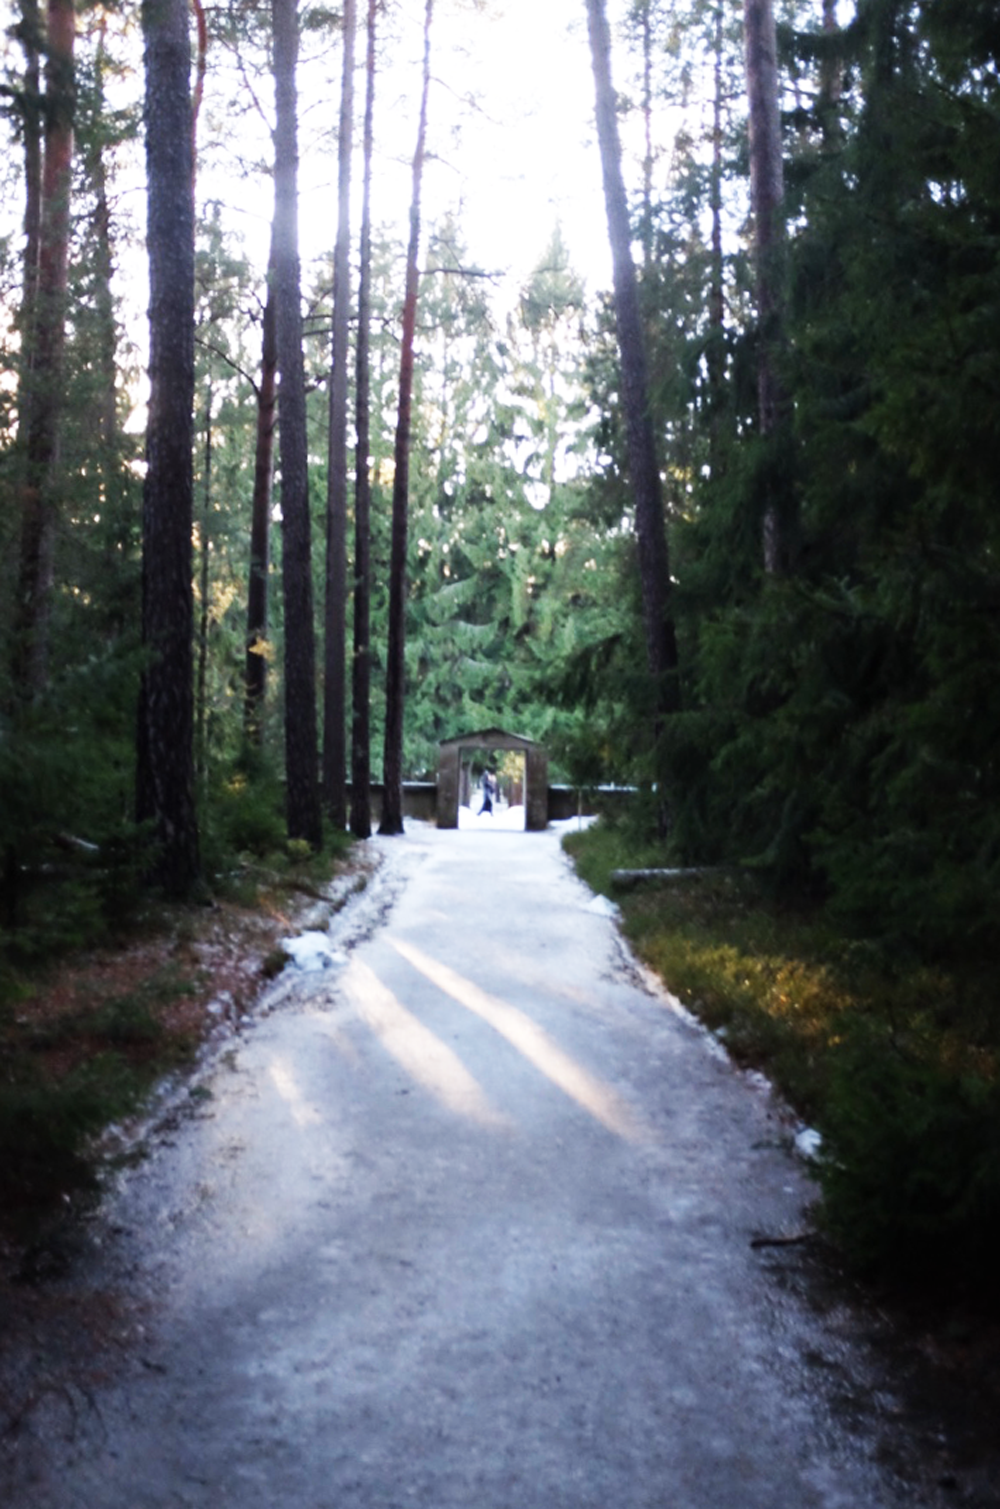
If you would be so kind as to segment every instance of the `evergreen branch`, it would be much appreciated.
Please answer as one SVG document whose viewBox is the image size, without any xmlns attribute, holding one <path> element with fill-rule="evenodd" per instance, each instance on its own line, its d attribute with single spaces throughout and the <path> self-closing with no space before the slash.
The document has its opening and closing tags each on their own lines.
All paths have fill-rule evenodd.
<svg viewBox="0 0 1000 1509">
<path fill-rule="evenodd" d="M 228 354 L 224 349 L 213 342 L 197 335 L 195 335 L 195 343 L 199 348 L 223 362 L 228 368 L 249 383 L 256 396 L 259 396 L 258 384 L 252 375 Z"/>
</svg>

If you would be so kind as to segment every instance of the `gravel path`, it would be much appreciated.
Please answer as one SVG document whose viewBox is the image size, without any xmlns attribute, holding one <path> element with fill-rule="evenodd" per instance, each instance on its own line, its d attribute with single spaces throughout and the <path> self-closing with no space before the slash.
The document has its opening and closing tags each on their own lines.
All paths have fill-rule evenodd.
<svg viewBox="0 0 1000 1509">
<path fill-rule="evenodd" d="M 0 1500 L 10 1509 L 404 1509 L 871 1509 L 938 1504 L 937 1489 L 912 1457 L 863 1320 L 812 1273 L 809 1247 L 753 1246 L 753 1240 L 801 1233 L 813 1189 L 791 1146 L 793 1128 L 760 1080 L 742 1075 L 634 964 L 604 906 L 575 879 L 553 834 L 443 833 L 418 825 L 386 845 L 381 877 L 333 921 L 331 946 L 345 961 L 315 973 L 287 971 L 262 1000 L 251 1027 L 215 1057 L 185 1101 L 159 1112 L 144 1161 L 125 1173 L 94 1224 L 83 1267 L 94 1294 L 115 1294 L 122 1347 L 33 1402 L 0 1462 Z"/>
</svg>

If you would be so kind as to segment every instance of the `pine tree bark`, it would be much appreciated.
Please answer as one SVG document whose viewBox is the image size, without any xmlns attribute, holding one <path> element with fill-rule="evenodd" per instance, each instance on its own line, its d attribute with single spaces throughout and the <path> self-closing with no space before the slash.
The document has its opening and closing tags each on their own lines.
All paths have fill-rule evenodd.
<svg viewBox="0 0 1000 1509">
<path fill-rule="evenodd" d="M 386 687 L 386 714 L 383 769 L 383 803 L 379 834 L 396 835 L 404 832 L 402 793 L 405 695 L 405 629 L 407 586 L 408 501 L 415 330 L 419 285 L 419 251 L 422 178 L 425 158 L 430 70 L 430 40 L 434 0 L 425 0 L 423 78 L 417 142 L 413 160 L 409 236 L 402 327 L 397 427 L 395 436 Z"/>
<path fill-rule="evenodd" d="M 672 614 L 669 563 L 660 475 L 650 409 L 647 369 L 618 132 L 615 95 L 610 69 L 610 38 L 603 0 L 587 0 L 588 26 L 595 87 L 595 111 L 601 159 L 608 230 L 613 262 L 614 295 L 629 473 L 634 501 L 647 664 L 655 688 L 658 717 L 673 711 L 679 706 L 676 633 Z"/>
<path fill-rule="evenodd" d="M 783 214 L 784 189 L 773 0 L 744 0 L 744 29 L 749 118 L 751 201 L 754 229 L 754 257 L 758 322 L 758 415 L 761 438 L 772 442 L 782 429 L 788 408 L 780 372 L 784 319 L 784 268 L 785 230 Z M 791 557 L 791 523 L 782 504 L 777 458 L 771 457 L 763 519 L 763 558 L 766 572 L 779 575 L 789 569 Z"/>
<path fill-rule="evenodd" d="M 285 628 L 284 658 L 286 807 L 289 836 L 319 848 L 322 838 L 316 717 L 316 661 L 312 582 L 306 412 L 298 237 L 298 161 L 297 94 L 298 20 L 295 0 L 273 0 L 275 98 L 276 102 L 275 153 L 274 281 L 279 389 L 282 538 L 282 574 Z"/>
<path fill-rule="evenodd" d="M 201 491 L 202 501 L 199 529 L 199 606 L 197 640 L 197 664 L 195 702 L 195 757 L 196 779 L 203 788 L 207 773 L 207 694 L 211 596 L 210 526 L 212 499 L 214 394 L 210 377 L 205 393 L 203 470 Z"/>
<path fill-rule="evenodd" d="M 270 556 L 270 516 L 275 434 L 277 364 L 276 359 L 272 248 L 262 323 L 261 375 L 257 395 L 257 412 L 248 586 L 244 710 L 244 737 L 251 747 L 260 747 L 263 739 L 263 710 L 267 686 L 268 583 Z"/>
<path fill-rule="evenodd" d="M 419 290 L 419 245 L 421 241 L 421 191 L 427 147 L 427 98 L 430 93 L 430 32 L 435 0 L 427 0 L 424 16 L 424 73 L 410 197 L 410 235 L 406 258 L 406 290 L 403 301 L 403 331 L 400 354 L 400 395 L 395 432 L 395 473 L 392 479 L 392 546 L 389 561 L 389 640 L 386 658 L 386 725 L 383 771 L 382 819 L 378 833 L 403 833 L 403 721 L 406 702 L 406 561 L 410 480 L 410 435 L 413 401 L 413 345 L 416 335 L 416 306 Z"/>
<path fill-rule="evenodd" d="M 17 102 L 22 124 L 24 156 L 24 241 L 23 290 L 21 322 L 22 339 L 28 342 L 33 325 L 38 273 L 42 188 L 42 124 L 44 104 L 41 87 L 41 70 L 42 24 L 38 0 L 21 0 L 21 19 L 18 26 L 18 35 L 25 57 L 23 87 Z M 30 346 L 26 351 L 26 359 L 30 361 Z"/>
<path fill-rule="evenodd" d="M 643 67 L 642 80 L 642 108 L 644 139 L 643 178 L 643 217 L 642 234 L 643 264 L 646 277 L 651 274 L 653 259 L 653 184 L 654 162 L 653 135 L 653 70 L 652 66 L 653 38 L 651 0 L 642 0 L 640 16 Z"/>
<path fill-rule="evenodd" d="M 347 762 L 346 729 L 347 498 L 348 494 L 347 436 L 350 288 L 350 200 L 353 139 L 353 80 L 356 20 L 355 0 L 344 0 L 342 81 L 338 143 L 338 213 L 334 260 L 332 362 L 330 379 L 325 624 L 323 778 L 324 796 L 328 818 L 337 831 L 347 826 L 346 777 Z"/>
<path fill-rule="evenodd" d="M 29 185 L 29 259 L 36 256 L 30 233 L 37 218 L 37 259 L 33 276 L 30 261 L 26 269 L 25 354 L 20 397 L 25 449 L 25 469 L 21 500 L 21 536 L 13 643 L 12 675 L 16 694 L 29 700 L 43 692 L 48 680 L 49 635 L 59 475 L 59 448 L 62 407 L 75 98 L 74 54 L 76 30 L 74 0 L 50 0 L 47 8 L 43 151 L 37 209 L 31 202 L 31 179 L 37 167 L 31 160 L 38 139 L 26 144 Z"/>
<path fill-rule="evenodd" d="M 137 813 L 153 824 L 158 849 L 151 876 L 172 896 L 187 894 L 199 875 L 199 847 L 194 794 L 192 629 L 193 625 L 192 562 L 194 349 L 194 235 L 188 0 L 144 0 L 142 15 L 146 54 L 145 128 L 148 195 L 147 243 L 150 278 L 150 381 L 143 508 L 142 629 L 147 661 L 141 685 L 138 734 Z"/>
<path fill-rule="evenodd" d="M 92 220 L 95 303 L 98 318 L 96 335 L 97 351 L 95 365 L 100 375 L 100 385 L 95 404 L 95 421 L 104 452 L 104 465 L 110 467 L 118 438 L 117 373 L 117 346 L 112 283 L 114 268 L 108 183 L 104 143 L 98 134 L 89 145 L 86 157 L 86 167 L 94 203 Z M 105 49 L 106 17 L 102 16 L 99 22 L 97 55 L 95 61 L 95 118 L 100 119 L 106 107 L 104 81 L 107 62 Z"/>
<path fill-rule="evenodd" d="M 353 616 L 351 792 L 350 826 L 353 836 L 363 839 L 371 837 L 370 748 L 370 575 L 370 442 L 371 198 L 377 9 L 378 0 L 369 0 L 367 24 L 366 89 L 363 135 L 363 183 L 359 259 L 358 320 L 355 397 L 356 422 L 354 611 Z"/>
<path fill-rule="evenodd" d="M 832 49 L 825 55 L 821 66 L 819 94 L 817 106 L 821 127 L 824 149 L 830 153 L 841 146 L 843 137 L 839 116 L 839 108 L 843 92 L 844 76 L 844 62 Z M 829 38 L 837 36 L 840 30 L 837 18 L 836 0 L 822 0 L 822 25 L 825 35 Z"/>
<path fill-rule="evenodd" d="M 722 426 L 726 402 L 726 381 L 724 274 L 722 219 L 723 175 L 722 149 L 723 143 L 723 55 L 725 14 L 723 0 L 715 0 L 712 160 L 710 188 L 711 238 L 709 303 L 709 331 L 706 352 L 709 400 L 709 464 L 712 481 L 718 480 L 724 468 Z"/>
</svg>

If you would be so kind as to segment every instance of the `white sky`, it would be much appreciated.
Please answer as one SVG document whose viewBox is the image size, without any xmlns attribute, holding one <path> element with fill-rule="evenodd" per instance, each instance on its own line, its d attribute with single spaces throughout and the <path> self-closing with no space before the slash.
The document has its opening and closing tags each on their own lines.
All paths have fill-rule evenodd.
<svg viewBox="0 0 1000 1509">
<path fill-rule="evenodd" d="M 593 112 L 593 91 L 583 0 L 492 0 L 489 15 L 460 14 L 444 0 L 440 14 L 439 78 L 431 98 L 431 113 L 443 121 L 457 109 L 457 87 L 481 95 L 482 109 L 461 120 L 451 168 L 435 163 L 428 172 L 428 210 L 432 211 L 439 197 L 463 200 L 462 224 L 475 256 L 485 264 L 509 266 L 521 282 L 543 253 L 555 223 L 560 221 L 574 264 L 592 288 L 610 281 L 610 267 Z"/>
<path fill-rule="evenodd" d="M 508 270 L 515 289 L 541 257 L 558 220 L 575 266 L 593 292 L 611 281 L 594 115 L 584 0 L 488 0 L 480 10 L 473 0 L 436 0 L 431 49 L 432 84 L 429 111 L 429 151 L 423 187 L 423 231 L 450 210 L 457 210 L 471 260 L 485 268 Z M 392 38 L 383 32 L 375 111 L 375 172 L 372 214 L 376 224 L 396 223 L 405 241 L 422 56 L 423 0 L 398 0 L 391 22 Z M 339 38 L 320 59 L 308 60 L 309 39 L 305 39 L 300 74 L 300 149 L 301 243 L 304 262 L 331 250 L 335 231 L 335 168 L 331 140 L 321 143 L 339 114 Z M 265 258 L 270 207 L 268 186 L 242 187 L 230 175 L 220 195 L 241 206 L 239 219 L 255 259 Z M 360 119 L 363 106 L 366 5 L 360 0 L 356 74 L 355 191 L 360 179 Z M 203 196 L 220 192 L 210 171 L 199 178 Z M 273 89 L 264 83 L 260 100 L 269 113 L 273 108 Z M 210 56 L 207 107 L 211 107 L 213 60 Z"/>
<path fill-rule="evenodd" d="M 455 209 L 474 265 L 509 274 L 497 301 L 509 305 L 560 223 L 572 262 L 592 293 L 609 286 L 611 274 L 596 137 L 584 0 L 435 0 L 428 161 L 424 185 L 424 236 L 435 220 Z M 273 199 L 269 177 L 246 177 L 240 160 L 270 161 L 269 120 L 273 113 L 273 85 L 264 73 L 241 83 L 231 56 L 215 45 L 209 50 L 206 95 L 199 130 L 199 199 L 219 198 L 228 206 L 225 217 L 264 276 Z M 373 211 L 376 224 L 394 223 L 405 241 L 421 66 L 424 0 L 394 0 L 382 32 L 375 124 L 377 162 Z M 333 250 L 336 211 L 334 137 L 339 108 L 341 39 L 304 36 L 300 74 L 300 237 L 304 264 Z M 140 142 L 121 159 L 116 208 L 130 218 L 136 239 L 119 242 L 119 289 L 127 295 L 127 324 L 143 345 L 146 298 L 142 235 L 145 219 L 142 149 Z M 113 46 L 132 66 L 114 87 L 125 103 L 142 97 L 140 38 L 133 17 Z M 366 4 L 359 0 L 356 88 L 356 147 L 360 149 L 360 118 L 363 105 Z M 623 44 L 613 45 L 613 69 L 620 88 L 629 68 Z M 13 69 L 20 67 L 20 52 L 9 37 L 2 37 L 0 52 Z M 0 219 L 17 236 L 21 204 L 8 202 Z M 233 117 L 233 101 L 257 96 L 260 110 Z M 0 0 L 0 18 L 14 19 L 14 0 Z M 612 23 L 626 0 L 607 0 Z M 355 188 L 360 188 L 360 150 L 355 159 Z"/>
</svg>

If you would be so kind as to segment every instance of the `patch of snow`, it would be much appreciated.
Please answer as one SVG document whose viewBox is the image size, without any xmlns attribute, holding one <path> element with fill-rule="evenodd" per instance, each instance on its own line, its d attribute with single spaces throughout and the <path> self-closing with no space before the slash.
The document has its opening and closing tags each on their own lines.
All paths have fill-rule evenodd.
<svg viewBox="0 0 1000 1509">
<path fill-rule="evenodd" d="M 685 1013 L 692 1026 L 701 1033 L 707 1050 L 716 1061 L 731 1065 L 732 1061 L 723 1036 L 705 1027 L 695 1015 L 681 1007 L 681 1011 Z"/>
<path fill-rule="evenodd" d="M 333 910 L 332 905 L 328 902 L 317 902 L 300 917 L 296 919 L 304 931 L 324 931 L 329 925 Z"/>
<path fill-rule="evenodd" d="M 558 833 L 570 832 L 588 828 L 594 823 L 598 821 L 598 816 L 594 814 L 584 814 L 564 819 L 551 820 L 548 825 L 551 830 Z"/>
<path fill-rule="evenodd" d="M 207 1011 L 213 1016 L 218 1017 L 228 1013 L 234 1004 L 234 998 L 231 992 L 223 991 L 208 1004 Z"/>
<path fill-rule="evenodd" d="M 492 813 L 479 814 L 479 807 L 460 806 L 458 813 L 458 825 L 460 830 L 501 831 L 525 831 L 525 809 L 523 805 L 509 806 L 495 804 Z"/>
<path fill-rule="evenodd" d="M 591 914 L 617 918 L 620 914 L 618 906 L 603 895 L 595 895 L 583 909 Z"/>
<path fill-rule="evenodd" d="M 310 972 L 344 965 L 348 961 L 345 955 L 334 950 L 326 933 L 315 931 L 307 931 L 295 938 L 286 938 L 281 940 L 281 947 L 292 961 L 296 968 L 304 972 Z"/>
</svg>

